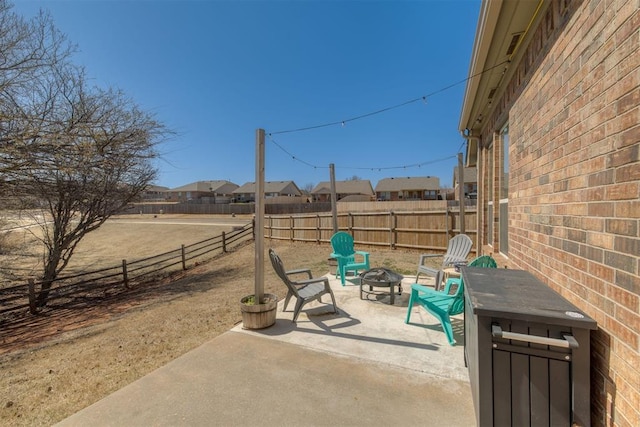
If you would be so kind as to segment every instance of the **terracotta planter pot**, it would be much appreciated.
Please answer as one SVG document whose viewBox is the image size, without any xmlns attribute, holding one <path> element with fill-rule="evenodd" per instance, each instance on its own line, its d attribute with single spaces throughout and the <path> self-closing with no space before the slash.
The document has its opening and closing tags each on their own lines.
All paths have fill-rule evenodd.
<svg viewBox="0 0 640 427">
<path fill-rule="evenodd" d="M 249 295 L 242 298 L 240 302 L 240 307 L 242 315 L 243 327 L 245 329 L 262 329 L 272 326 L 276 320 L 276 313 L 278 298 L 275 294 L 264 294 L 263 299 L 261 304 L 257 304 L 247 305 L 246 302 L 254 297 L 253 295 Z"/>
</svg>

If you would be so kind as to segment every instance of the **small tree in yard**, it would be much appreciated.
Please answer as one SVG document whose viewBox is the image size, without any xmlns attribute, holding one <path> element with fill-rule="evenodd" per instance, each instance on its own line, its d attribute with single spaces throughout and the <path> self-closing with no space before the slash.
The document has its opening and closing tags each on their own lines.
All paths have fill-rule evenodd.
<svg viewBox="0 0 640 427">
<path fill-rule="evenodd" d="M 163 126 L 138 108 L 118 91 L 85 90 L 82 74 L 78 74 L 73 80 L 64 79 L 58 89 L 61 96 L 54 100 L 46 100 L 55 106 L 45 120 L 28 118 L 25 122 L 26 132 L 20 142 L 29 148 L 24 150 L 29 168 L 22 168 L 13 177 L 14 196 L 23 195 L 22 200 L 29 202 L 27 207 L 38 206 L 45 212 L 40 217 L 51 221 L 41 223 L 42 241 L 46 249 L 44 256 L 43 285 L 37 299 L 37 306 L 45 306 L 52 283 L 68 263 L 77 245 L 87 233 L 96 229 L 110 217 L 138 198 L 145 188 L 152 183 L 157 175 L 151 161 L 158 155 L 154 147 L 166 131 Z"/>
<path fill-rule="evenodd" d="M 52 284 L 68 264 L 77 245 L 86 234 L 98 228 L 111 216 L 121 210 L 137 198 L 156 176 L 153 160 L 157 157 L 156 145 L 169 133 L 164 126 L 118 91 L 87 87 L 85 75 L 81 69 L 64 62 L 59 62 L 25 86 L 14 94 L 3 93 L 0 127 L 3 152 L 0 156 L 0 170 L 3 174 L 3 192 L 13 200 L 19 202 L 22 209 L 40 212 L 32 217 L 41 225 L 42 235 L 37 237 L 44 243 L 42 285 L 36 301 L 39 307 L 46 305 Z"/>
</svg>

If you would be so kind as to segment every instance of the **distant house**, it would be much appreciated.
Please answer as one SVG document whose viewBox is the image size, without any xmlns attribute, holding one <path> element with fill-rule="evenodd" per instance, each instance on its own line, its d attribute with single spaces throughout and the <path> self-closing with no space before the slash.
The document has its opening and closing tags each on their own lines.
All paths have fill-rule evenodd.
<svg viewBox="0 0 640 427">
<path fill-rule="evenodd" d="M 276 198 L 301 198 L 302 193 L 298 186 L 292 181 L 274 181 L 272 182 L 264 182 L 265 199 Z M 255 201 L 255 195 L 256 187 L 255 182 L 248 182 L 233 191 L 234 200 L 239 203 Z"/>
<path fill-rule="evenodd" d="M 476 167 L 464 167 L 463 172 L 464 186 L 464 190 L 465 198 L 477 198 L 477 171 Z M 459 178 L 458 167 L 456 166 L 453 171 L 453 177 L 454 199 L 457 200 L 459 199 L 459 188 L 458 190 Z"/>
<path fill-rule="evenodd" d="M 348 180 L 346 181 L 335 181 L 336 191 L 336 195 L 337 201 L 371 201 L 375 196 L 373 188 L 369 180 Z M 331 201 L 331 183 L 327 181 L 318 184 L 311 192 L 314 201 L 319 202 L 327 202 Z"/>
<path fill-rule="evenodd" d="M 416 200 L 437 200 L 440 193 L 440 186 L 439 177 L 410 177 L 388 178 L 383 179 L 378 182 L 375 188 L 376 199 L 379 201 L 393 201 Z"/>
<path fill-rule="evenodd" d="M 214 203 L 229 203 L 233 195 L 233 191 L 238 188 L 238 185 L 225 180 L 217 180 L 213 181 L 200 181 L 192 183 L 172 189 L 167 192 L 168 196 L 168 201 L 175 202 L 187 202 Z"/>
<path fill-rule="evenodd" d="M 163 202 L 167 201 L 169 188 L 168 187 L 153 185 L 149 185 L 144 191 L 141 196 L 142 202 Z"/>
</svg>

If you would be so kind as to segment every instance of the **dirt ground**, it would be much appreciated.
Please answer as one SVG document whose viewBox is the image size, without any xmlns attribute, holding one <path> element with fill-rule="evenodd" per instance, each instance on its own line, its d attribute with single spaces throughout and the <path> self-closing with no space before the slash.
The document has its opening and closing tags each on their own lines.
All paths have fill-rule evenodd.
<svg viewBox="0 0 640 427">
<path fill-rule="evenodd" d="M 238 303 L 243 296 L 254 292 L 254 244 L 248 243 L 228 253 L 169 278 L 162 279 L 113 298 L 96 299 L 69 307 L 55 307 L 12 329 L 1 328 L 0 335 L 0 425 L 51 425 L 130 383 L 242 322 Z M 106 223 L 104 228 L 89 236 L 78 250 L 77 262 L 93 265 L 134 255 L 138 258 L 198 241 L 213 235 L 213 228 L 181 227 L 163 227 L 161 233 L 157 227 L 131 226 L 126 231 Z M 330 247 L 326 244 L 267 241 L 264 246 L 274 248 L 282 258 L 286 269 L 311 268 L 315 277 L 333 270 L 328 261 Z M 419 252 L 371 248 L 361 248 L 370 252 L 372 266 L 384 266 L 405 274 L 414 274 Z M 285 289 L 265 259 L 265 291 L 284 297 Z"/>
</svg>

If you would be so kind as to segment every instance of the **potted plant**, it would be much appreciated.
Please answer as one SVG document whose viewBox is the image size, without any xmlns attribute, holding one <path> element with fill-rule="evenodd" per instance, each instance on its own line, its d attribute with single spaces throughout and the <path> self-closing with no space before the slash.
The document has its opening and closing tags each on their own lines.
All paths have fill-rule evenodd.
<svg viewBox="0 0 640 427">
<path fill-rule="evenodd" d="M 254 294 L 243 297 L 240 301 L 240 306 L 242 315 L 243 327 L 245 329 L 262 329 L 273 325 L 276 320 L 276 313 L 278 298 L 275 294 L 265 293 L 260 302 L 257 302 Z"/>
</svg>

